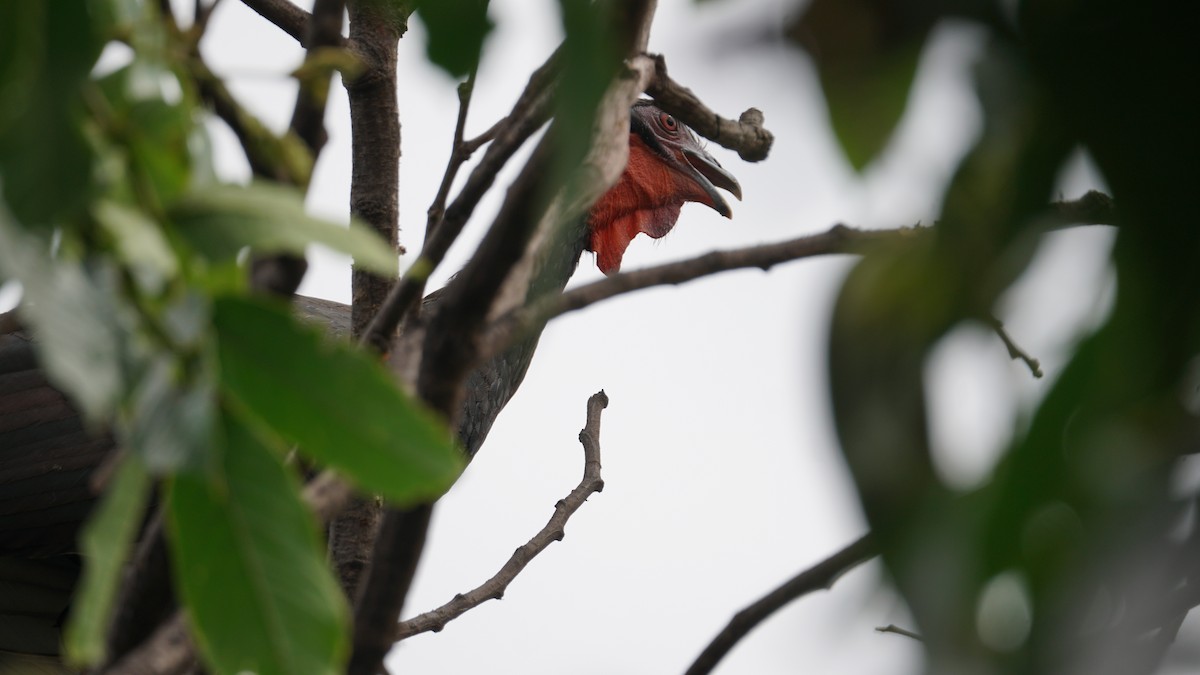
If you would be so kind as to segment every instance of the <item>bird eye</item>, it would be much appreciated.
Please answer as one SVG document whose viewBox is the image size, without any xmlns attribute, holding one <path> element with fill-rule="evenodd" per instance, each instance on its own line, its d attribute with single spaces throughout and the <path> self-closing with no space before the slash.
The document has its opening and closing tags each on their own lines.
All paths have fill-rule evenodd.
<svg viewBox="0 0 1200 675">
<path fill-rule="evenodd" d="M 674 117 L 666 113 L 661 113 L 659 121 L 662 127 L 668 131 L 673 132 L 677 130 L 678 124 Z"/>
</svg>

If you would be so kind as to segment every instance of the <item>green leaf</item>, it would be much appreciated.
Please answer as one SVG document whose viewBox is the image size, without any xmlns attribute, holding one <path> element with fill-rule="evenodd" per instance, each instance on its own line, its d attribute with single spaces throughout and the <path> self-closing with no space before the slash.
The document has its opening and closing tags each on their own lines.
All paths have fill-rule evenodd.
<svg viewBox="0 0 1200 675">
<path fill-rule="evenodd" d="M 12 212 L 28 226 L 48 226 L 77 214 L 90 191 L 91 153 L 82 134 L 80 89 L 99 53 L 100 43 L 85 0 L 46 0 L 0 3 L 0 122 L 0 189 Z"/>
<path fill-rule="evenodd" d="M 66 390 L 88 419 L 96 420 L 106 416 L 114 409 L 125 383 L 124 365 L 127 356 L 116 298 L 105 290 L 112 267 L 99 262 L 88 266 L 73 261 L 53 259 L 49 254 L 49 242 L 20 230 L 5 208 L 0 203 L 0 275 L 20 280 L 25 291 L 20 316 L 31 323 L 36 333 L 42 364 L 54 383 Z"/>
<path fill-rule="evenodd" d="M 75 594 L 64 638 L 68 659 L 75 665 L 96 665 L 106 657 L 106 633 L 113 610 L 122 570 L 141 525 L 151 486 L 148 474 L 136 457 L 125 457 L 118 467 L 110 485 L 81 535 L 82 550 L 85 563 L 82 579 Z"/>
<path fill-rule="evenodd" d="M 559 0 L 565 37 L 562 48 L 563 70 L 556 99 L 556 124 L 567 133 L 560 133 L 556 139 L 560 166 L 567 171 L 575 168 L 588 150 L 589 132 L 593 127 L 596 107 L 621 66 L 623 58 L 614 28 L 619 23 L 613 15 L 614 3 L 593 3 L 574 0 Z"/>
<path fill-rule="evenodd" d="M 93 215 L 98 223 L 109 233 L 116 251 L 124 262 L 137 276 L 145 288 L 155 293 L 161 290 L 164 283 L 178 272 L 178 261 L 158 225 L 140 210 L 123 205 L 111 200 L 101 200 L 93 207 Z"/>
<path fill-rule="evenodd" d="M 347 228 L 308 215 L 305 211 L 301 192 L 272 184 L 255 184 L 248 187 L 216 186 L 194 191 L 174 204 L 168 214 L 182 235 L 198 252 L 216 262 L 232 261 L 243 247 L 249 247 L 259 253 L 284 252 L 303 255 L 308 244 L 320 243 L 353 256 L 357 266 L 382 275 L 395 275 L 398 268 L 397 254 L 376 234 L 358 222 L 352 221 Z"/>
<path fill-rule="evenodd" d="M 308 326 L 302 326 L 283 309 L 258 302 L 229 297 L 218 299 L 215 308 L 221 388 L 245 408 L 245 414 L 263 424 L 308 455 L 343 472 L 365 489 L 404 503 L 439 496 L 454 482 L 463 467 L 462 457 L 445 424 L 401 391 L 384 368 L 367 354 L 340 343 L 328 341 Z"/>
<path fill-rule="evenodd" d="M 483 41 L 494 26 L 487 13 L 488 0 L 422 0 L 416 3 L 416 15 L 424 24 L 428 33 L 427 53 L 430 60 L 454 77 L 465 77 L 477 67 L 482 49 Z"/>
<path fill-rule="evenodd" d="M 888 143 L 907 106 L 908 96 L 915 75 L 920 53 L 920 44 L 915 44 L 888 53 L 870 67 L 858 69 L 823 68 L 821 72 L 823 86 L 833 128 L 847 159 L 855 169 L 861 171 Z"/>
<path fill-rule="evenodd" d="M 210 376 L 203 372 L 185 374 L 174 356 L 164 355 L 153 363 L 133 393 L 133 409 L 127 432 L 129 445 L 153 472 L 162 473 L 183 470 L 201 470 L 210 464 L 213 429 L 215 417 L 215 388 Z"/>
<path fill-rule="evenodd" d="M 886 145 L 903 114 L 926 36 L 938 17 L 923 3 L 899 3 L 874 0 L 814 0 L 799 20 L 787 27 L 789 37 L 803 46 L 812 56 L 819 73 L 834 132 L 848 160 L 857 171 L 863 169 Z"/>
<path fill-rule="evenodd" d="M 297 480 L 280 462 L 281 448 L 269 448 L 230 410 L 222 410 L 218 470 L 213 474 L 180 474 L 172 481 L 168 495 L 169 530 L 175 576 L 199 644 L 213 669 L 219 673 L 253 672 L 262 675 L 302 673 L 327 674 L 340 673 L 347 653 L 347 612 L 341 591 L 325 563 L 325 556 L 313 519 L 300 497 Z"/>
</svg>

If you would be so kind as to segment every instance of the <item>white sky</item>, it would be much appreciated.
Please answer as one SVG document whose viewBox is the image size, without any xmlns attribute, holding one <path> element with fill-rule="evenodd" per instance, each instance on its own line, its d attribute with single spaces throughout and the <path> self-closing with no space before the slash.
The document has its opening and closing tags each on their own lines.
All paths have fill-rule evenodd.
<svg viewBox="0 0 1200 675">
<path fill-rule="evenodd" d="M 826 397 L 825 342 L 831 305 L 850 257 L 794 262 L 773 270 L 730 273 L 680 287 L 646 291 L 561 318 L 547 329 L 525 384 L 458 485 L 442 500 L 406 616 L 431 608 L 485 580 L 548 519 L 555 503 L 577 484 L 583 461 L 577 437 L 588 396 L 603 387 L 612 399 L 602 424 L 605 492 L 592 497 L 567 526 L 567 536 L 534 561 L 498 602 L 488 602 L 436 633 L 408 639 L 389 659 L 397 673 L 633 674 L 681 672 L 737 610 L 862 534 L 864 525 L 834 438 Z M 836 222 L 886 228 L 936 219 L 942 186 L 979 127 L 979 111 L 967 83 L 980 36 L 962 25 L 937 31 L 925 55 L 906 117 L 887 154 L 859 178 L 835 147 L 810 63 L 799 52 L 776 45 L 737 46 L 727 38 L 759 19 L 785 16 L 785 0 L 704 2 L 661 0 L 650 49 L 665 54 L 673 77 L 729 118 L 758 106 L 777 139 L 769 161 L 750 165 L 712 143 L 709 150 L 740 179 L 745 195 L 730 222 L 698 204 L 686 207 L 673 234 L 660 241 L 636 239 L 625 258 L 625 269 L 822 231 Z M 1050 236 L 1032 273 L 1011 292 L 1001 316 L 1019 342 L 1043 361 L 1048 377 L 1034 382 L 1022 365 L 1010 362 L 999 340 L 981 329 L 960 329 L 939 347 L 928 369 L 938 467 L 952 484 L 968 487 L 982 479 L 1019 416 L 1050 386 L 1079 327 L 1102 313 L 1110 280 L 1103 258 L 1111 233 L 1092 229 Z M 720 673 L 795 673 L 904 674 L 921 670 L 919 645 L 905 638 L 874 633 L 874 626 L 910 623 L 895 596 L 879 588 L 879 567 L 870 564 L 841 580 L 833 590 L 795 602 L 753 633 L 723 662 Z M 455 83 L 425 62 L 422 28 L 415 19 L 400 45 L 401 175 L 401 241 L 415 251 L 422 239 L 425 213 L 444 168 L 456 111 Z M 296 87 L 287 75 L 304 57 L 296 43 L 238 2 L 224 2 L 218 10 L 203 48 L 210 63 L 243 101 L 279 131 L 287 126 Z M 467 128 L 472 136 L 506 113 L 529 75 L 560 41 L 554 0 L 493 0 L 491 13 L 499 27 L 488 41 Z M 327 119 L 331 138 L 317 168 L 309 203 L 314 213 L 346 219 L 350 174 L 349 121 L 344 89 L 335 85 Z M 316 251 L 302 293 L 348 302 L 348 260 Z M 494 212 L 508 180 L 502 179 L 436 277 L 438 283 L 463 264 Z M 239 181 L 250 174 L 230 132 L 213 123 L 220 174 Z M 1063 196 L 1073 198 L 1098 182 L 1081 157 L 1064 175 Z M 586 253 L 574 283 L 601 277 Z"/>
</svg>

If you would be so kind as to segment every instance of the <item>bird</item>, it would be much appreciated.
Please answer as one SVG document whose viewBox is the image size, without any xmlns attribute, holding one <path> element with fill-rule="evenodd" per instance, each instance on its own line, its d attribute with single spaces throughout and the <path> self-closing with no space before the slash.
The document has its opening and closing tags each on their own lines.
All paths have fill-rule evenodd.
<svg viewBox="0 0 1200 675">
<path fill-rule="evenodd" d="M 60 633 L 81 566 L 75 537 L 97 498 L 92 487 L 94 474 L 114 447 L 113 436 L 88 430 L 68 397 L 50 382 L 37 364 L 36 339 L 20 328 L 0 330 L 0 672 L 5 672 L 5 659 L 19 653 L 54 657 L 60 650 Z M 535 265 L 526 298 L 563 291 L 585 252 L 594 253 L 596 266 L 606 275 L 618 273 L 626 250 L 640 233 L 657 240 L 673 230 L 685 202 L 699 203 L 728 218 L 733 212 L 720 190 L 742 199 L 740 183 L 706 150 L 691 129 L 648 99 L 640 99 L 630 107 L 629 162 L 615 185 L 603 194 L 576 226 L 564 233 L 559 246 L 550 246 Z M 473 370 L 467 379 L 456 435 L 468 458 L 477 453 L 499 413 L 517 390 L 530 364 L 539 335 L 522 340 Z M 349 334 L 350 307 L 330 301 L 298 296 L 293 301 L 296 314 L 340 337 Z M 426 309 L 437 307 L 437 290 L 425 302 Z"/>
</svg>

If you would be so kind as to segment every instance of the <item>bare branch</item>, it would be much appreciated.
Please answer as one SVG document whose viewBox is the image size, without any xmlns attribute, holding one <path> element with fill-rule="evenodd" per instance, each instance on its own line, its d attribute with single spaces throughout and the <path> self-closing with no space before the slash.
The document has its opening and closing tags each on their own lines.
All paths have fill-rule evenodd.
<svg viewBox="0 0 1200 675">
<path fill-rule="evenodd" d="M 482 196 L 493 184 L 497 174 L 517 150 L 549 117 L 552 93 L 558 60 L 557 51 L 533 74 L 510 114 L 496 125 L 495 138 L 480 162 L 473 170 L 459 194 L 446 210 L 434 235 L 428 238 L 418 258 L 392 290 L 364 334 L 363 341 L 381 353 L 386 353 L 390 346 L 391 338 L 402 318 L 423 294 L 425 283 L 459 235 Z"/>
<path fill-rule="evenodd" d="M 993 317 L 988 317 L 987 322 L 1004 344 L 1010 357 L 1014 360 L 1019 360 L 1024 362 L 1035 378 L 1041 378 L 1044 374 L 1039 360 L 1030 355 L 1013 340 L 1001 321 Z"/>
<path fill-rule="evenodd" d="M 308 27 L 312 17 L 308 12 L 287 0 L 242 0 L 244 4 L 297 40 L 301 45 L 307 47 L 308 34 Z"/>
<path fill-rule="evenodd" d="M 567 522 L 591 495 L 603 490 L 604 484 L 601 473 L 600 445 L 599 441 L 601 414 L 608 403 L 608 398 L 603 390 L 588 398 L 586 423 L 578 438 L 584 449 L 584 468 L 582 480 L 572 492 L 556 504 L 554 514 L 547 523 L 529 542 L 518 548 L 496 574 L 478 587 L 464 594 L 459 594 L 442 606 L 402 622 L 397 626 L 395 640 L 399 641 L 423 632 L 438 632 L 450 621 L 488 600 L 501 598 L 508 587 L 533 559 L 556 541 L 562 540 Z"/>
<path fill-rule="evenodd" d="M 758 268 L 764 270 L 781 263 L 814 256 L 843 253 L 862 253 L 866 246 L 909 240 L 924 233 L 928 228 L 906 227 L 887 230 L 862 230 L 839 224 L 820 234 L 805 236 L 782 242 L 726 251 L 717 251 L 686 260 L 619 274 L 577 288 L 560 295 L 547 297 L 531 305 L 513 311 L 495 323 L 486 338 L 489 354 L 497 353 L 508 345 L 535 332 L 548 321 L 558 316 L 622 294 L 659 285 L 675 285 L 720 272 L 745 268 Z"/>
<path fill-rule="evenodd" d="M 428 245 L 429 240 L 444 216 L 446 204 L 452 184 L 463 163 L 469 158 L 471 153 L 466 151 L 464 140 L 465 126 L 475 82 L 477 69 L 472 69 L 466 81 L 459 84 L 457 91 L 459 102 L 459 108 L 451 146 L 451 150 L 446 169 L 434 199 L 427 211 L 427 222 L 425 236 L 425 245 Z"/>
<path fill-rule="evenodd" d="M 817 590 L 828 590 L 842 575 L 877 555 L 876 547 L 868 535 L 864 536 L 821 562 L 800 573 L 763 597 L 735 614 L 728 624 L 701 653 L 686 672 L 686 675 L 704 675 L 711 672 L 728 652 L 760 623 L 776 611 L 792 601 Z"/>
<path fill-rule="evenodd" d="M 697 133 L 731 150 L 735 150 L 744 161 L 757 162 L 766 159 L 774 140 L 773 134 L 763 127 L 763 116 L 760 110 L 751 108 L 742 113 L 737 122 L 721 117 L 710 109 L 689 89 L 677 83 L 669 77 L 665 60 L 662 55 L 655 55 L 655 73 L 646 91 L 662 109 L 683 121 Z"/>
</svg>

